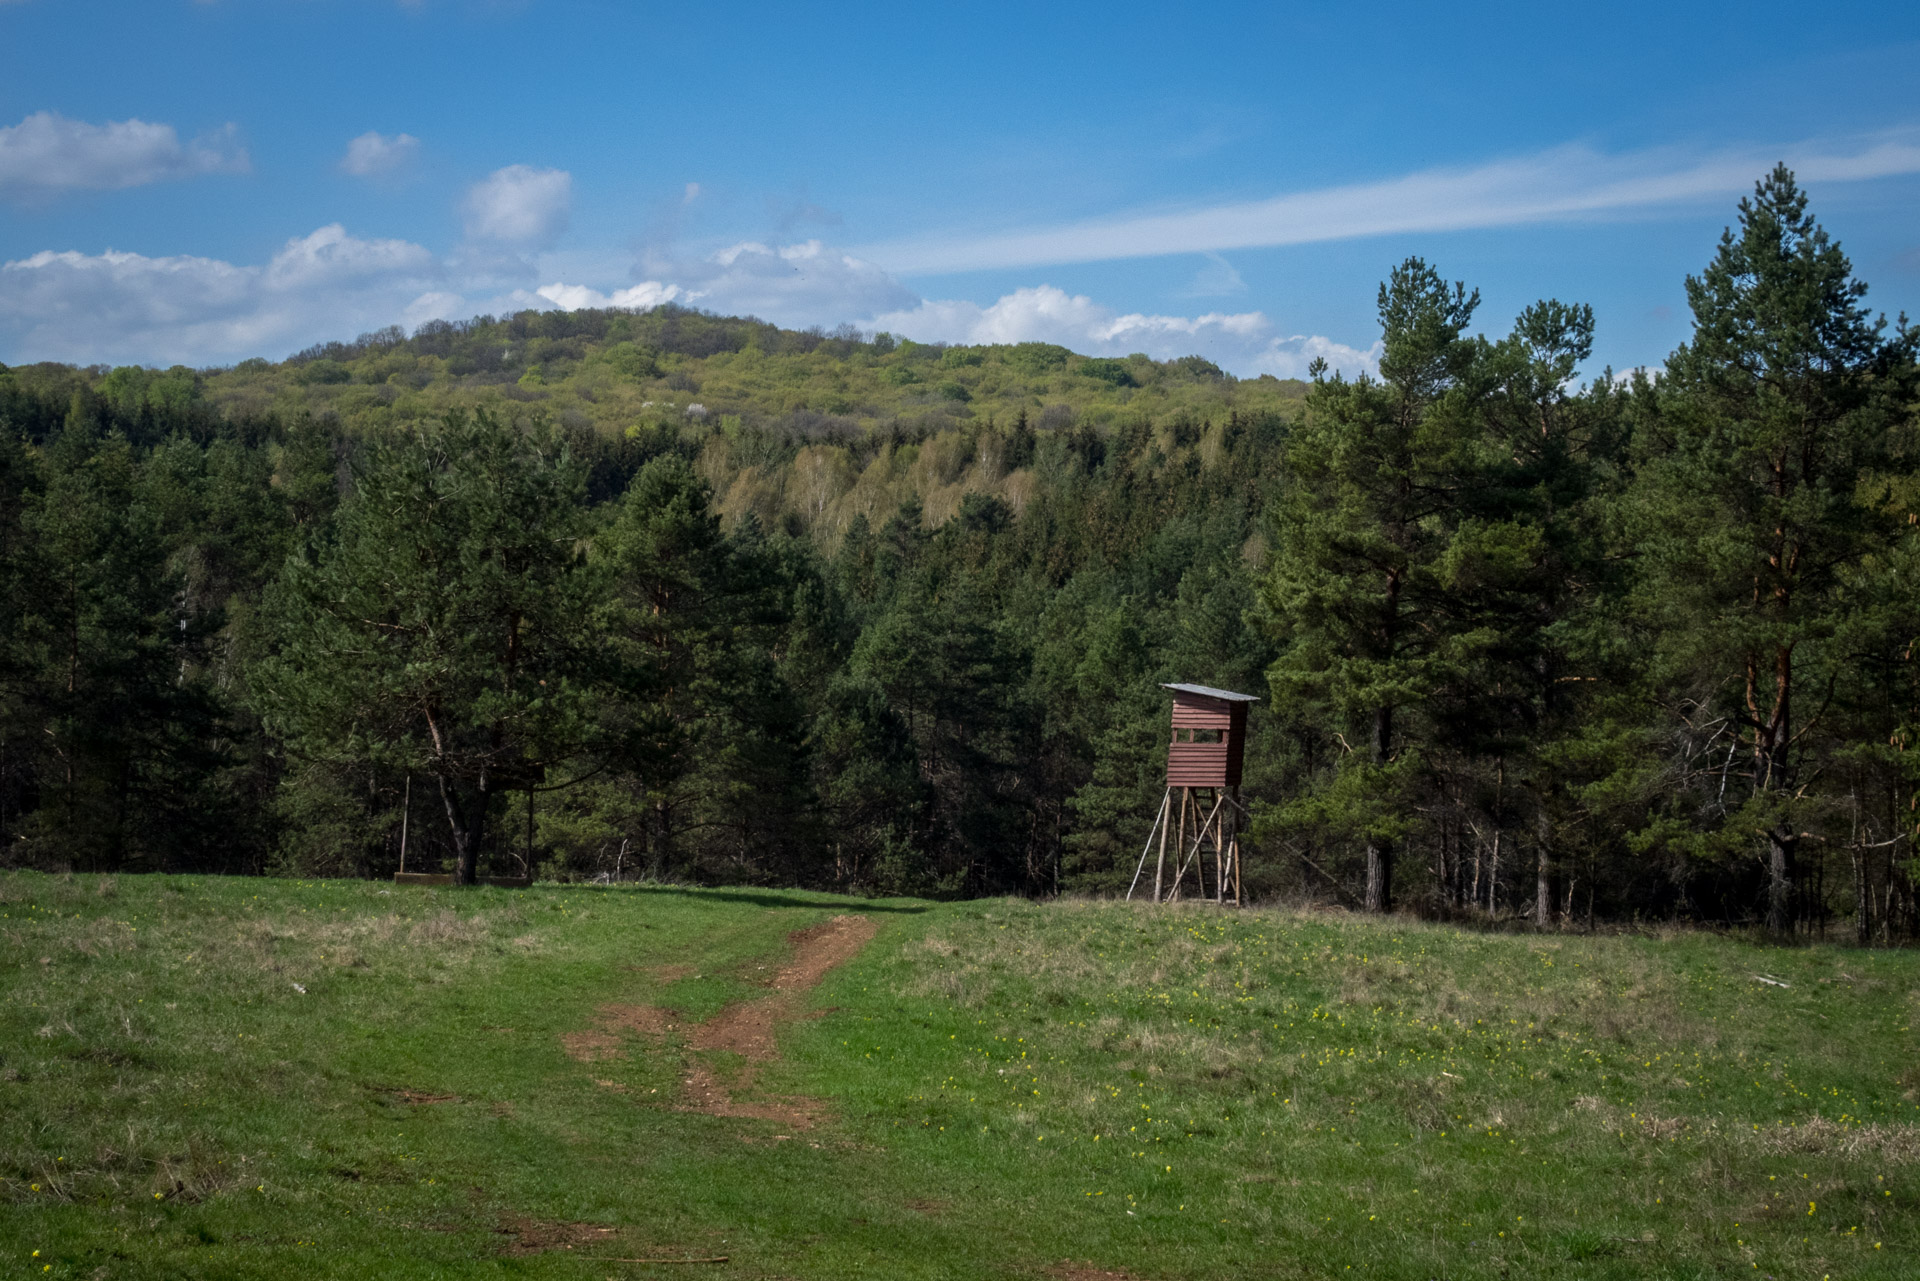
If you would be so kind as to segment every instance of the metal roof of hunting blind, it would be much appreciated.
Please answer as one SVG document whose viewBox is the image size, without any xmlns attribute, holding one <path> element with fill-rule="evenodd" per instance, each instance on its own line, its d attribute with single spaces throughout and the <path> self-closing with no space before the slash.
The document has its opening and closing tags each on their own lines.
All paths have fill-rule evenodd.
<svg viewBox="0 0 1920 1281">
<path fill-rule="evenodd" d="M 1180 692 L 1227 701 L 1244 702 L 1261 701 L 1259 696 L 1241 693 L 1193 684 L 1175 683 L 1162 683 L 1161 687 Z"/>
</svg>

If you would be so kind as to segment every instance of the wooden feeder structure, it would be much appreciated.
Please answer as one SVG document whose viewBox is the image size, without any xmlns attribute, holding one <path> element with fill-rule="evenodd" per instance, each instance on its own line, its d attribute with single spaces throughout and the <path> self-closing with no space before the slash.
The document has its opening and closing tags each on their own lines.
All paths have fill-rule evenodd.
<svg viewBox="0 0 1920 1281">
<path fill-rule="evenodd" d="M 1257 696 L 1190 684 L 1164 684 L 1173 694 L 1166 793 L 1143 851 L 1128 898 L 1140 887 L 1146 860 L 1159 841 L 1152 901 L 1169 903 L 1183 898 L 1239 906 L 1242 898 L 1237 828 L 1245 809 L 1239 798 L 1248 709 Z M 1168 858 L 1169 835 L 1176 835 L 1171 865 Z"/>
</svg>

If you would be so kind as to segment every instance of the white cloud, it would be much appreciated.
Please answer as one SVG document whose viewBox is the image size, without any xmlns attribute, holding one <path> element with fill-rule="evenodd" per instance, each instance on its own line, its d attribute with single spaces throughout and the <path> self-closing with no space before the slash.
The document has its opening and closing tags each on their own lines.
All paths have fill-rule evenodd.
<svg viewBox="0 0 1920 1281">
<path fill-rule="evenodd" d="M 0 193 L 13 200 L 43 199 L 65 191 L 121 189 L 168 179 L 224 172 L 245 172 L 249 166 L 247 152 L 237 144 L 233 125 L 183 146 L 173 126 L 134 119 L 97 125 L 43 111 L 26 116 L 19 125 L 0 127 Z"/>
<path fill-rule="evenodd" d="M 403 133 L 390 137 L 370 131 L 351 140 L 338 166 L 346 173 L 361 177 L 371 177 L 398 173 L 410 167 L 417 159 L 420 147 L 419 140 L 411 135 Z"/>
<path fill-rule="evenodd" d="M 400 240 L 356 240 L 336 223 L 290 241 L 264 266 L 242 266 L 197 256 L 152 257 L 109 250 L 103 253 L 45 252 L 0 265 L 0 333 L 16 360 L 56 359 L 82 363 L 213 363 L 260 355 L 276 357 L 320 339 L 351 336 L 416 311 L 441 269 L 428 249 Z"/>
<path fill-rule="evenodd" d="M 1701 154 L 1669 149 L 1608 155 L 1578 145 L 1468 168 L 1435 168 L 1380 182 L 1348 185 L 1257 200 L 981 235 L 921 236 L 866 246 L 855 251 L 902 274 L 927 274 L 1024 267 L 1301 244 L 1395 233 L 1457 231 L 1588 217 L 1743 193 L 1782 158 L 1804 182 L 1849 181 L 1920 172 L 1920 131 L 1900 130 L 1845 144 L 1805 144 Z"/>
<path fill-rule="evenodd" d="M 1192 317 L 1115 312 L 1082 295 L 1071 295 L 1053 286 L 1022 288 L 984 307 L 967 301 L 926 301 L 913 308 L 874 316 L 871 324 L 922 341 L 973 345 L 1038 341 L 1055 343 L 1083 353 L 1116 356 L 1141 352 L 1162 360 L 1196 353 L 1243 377 L 1270 372 L 1281 377 L 1303 377 L 1315 356 L 1348 374 L 1377 369 L 1379 347 L 1362 350 L 1319 336 L 1283 335 L 1262 312 L 1210 313 Z"/>
<path fill-rule="evenodd" d="M 778 248 L 746 241 L 696 261 L 649 261 L 651 280 L 611 293 L 561 281 L 541 287 L 525 304 L 538 305 L 535 298 L 562 309 L 617 306 L 647 307 L 671 300 L 727 314 L 752 314 L 787 326 L 858 324 L 930 342 L 981 344 L 1047 341 L 1091 354 L 1120 355 L 1142 352 L 1162 359 L 1197 353 L 1240 375 L 1303 376 L 1315 355 L 1349 374 L 1375 368 L 1379 351 L 1357 349 L 1325 338 L 1282 334 L 1262 312 L 1210 313 L 1190 317 L 1116 312 L 1088 298 L 1045 285 L 1017 290 L 986 306 L 966 300 L 923 300 L 872 263 L 813 241 Z"/>
<path fill-rule="evenodd" d="M 349 236 L 340 224 L 330 224 L 303 238 L 291 240 L 268 266 L 264 279 L 269 287 L 281 291 L 393 277 L 415 277 L 435 272 L 434 258 L 430 251 L 416 244 L 400 240 L 359 240 Z"/>
<path fill-rule="evenodd" d="M 477 313 L 475 309 L 463 295 L 443 290 L 431 290 L 414 299 L 400 314 L 400 321 L 410 329 L 431 320 L 446 319 L 465 319 Z"/>
<path fill-rule="evenodd" d="M 777 247 L 758 242 L 741 242 L 698 259 L 676 259 L 652 255 L 642 265 L 649 278 L 627 288 L 606 293 L 581 285 L 558 282 L 541 287 L 536 296 L 565 309 L 614 306 L 648 307 L 672 300 L 725 314 L 753 315 L 773 323 L 796 327 L 835 323 L 919 304 L 918 296 L 871 263 L 813 241 Z"/>
<path fill-rule="evenodd" d="M 609 295 L 584 286 L 556 283 L 544 286 L 535 291 L 535 295 L 561 310 L 618 308 L 649 309 L 681 298 L 684 292 L 677 286 L 648 281 L 628 288 L 615 290 Z"/>
<path fill-rule="evenodd" d="M 1323 359 L 1331 369 L 1352 377 L 1364 372 L 1376 375 L 1384 346 L 1378 339 L 1365 351 L 1319 335 L 1273 336 L 1264 346 L 1250 354 L 1246 365 L 1235 367 L 1230 358 L 1219 362 L 1240 375 L 1268 373 L 1281 378 L 1307 378 L 1315 359 Z"/>
<path fill-rule="evenodd" d="M 656 271 L 664 268 L 671 283 L 677 284 L 702 307 L 727 313 L 754 315 L 774 323 L 792 326 L 834 323 L 916 303 L 917 296 L 876 265 L 811 239 L 801 243 L 776 247 L 757 242 L 741 242 L 700 260 L 664 263 L 654 258 L 645 265 Z"/>
<path fill-rule="evenodd" d="M 553 243 L 568 225 L 572 197 L 571 176 L 567 171 L 514 165 L 500 169 L 469 189 L 465 207 L 467 235 L 476 240 L 516 246 L 544 247 Z"/>
</svg>

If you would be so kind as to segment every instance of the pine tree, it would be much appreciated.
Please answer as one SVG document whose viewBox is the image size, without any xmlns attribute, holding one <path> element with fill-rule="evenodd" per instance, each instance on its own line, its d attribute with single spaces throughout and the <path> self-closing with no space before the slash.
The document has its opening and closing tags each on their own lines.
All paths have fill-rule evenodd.
<svg viewBox="0 0 1920 1281">
<path fill-rule="evenodd" d="M 473 884 L 495 797 L 534 784 L 548 765 L 579 756 L 593 744 L 592 708 L 597 687 L 593 574 L 580 554 L 582 470 L 542 429 L 523 433 L 482 412 L 451 416 L 433 429 L 371 440 L 332 531 L 289 561 L 268 602 L 278 642 L 251 677 L 267 723 L 296 753 L 337 762 L 370 762 L 424 774 L 436 782 L 455 854 L 457 883 Z"/>
<path fill-rule="evenodd" d="M 152 509 L 142 500 L 139 461 L 124 436 L 102 433 L 96 401 L 76 394 L 65 425 L 43 453 L 43 486 L 25 493 L 20 512 L 16 620 L 24 695 L 19 709 L 32 731 L 22 739 L 38 802 L 23 830 L 45 859 L 102 868 L 143 861 L 161 867 L 220 827 L 219 805 L 205 787 L 219 763 L 219 715 L 207 686 L 192 674 L 205 633 L 179 609 L 180 576 L 168 572 Z"/>
<path fill-rule="evenodd" d="M 1031 755 L 1034 718 L 1020 705 L 1025 656 L 996 629 L 982 599 L 963 581 L 949 584 L 938 597 L 916 583 L 904 587 L 862 634 L 848 662 L 853 677 L 878 687 L 903 725 L 930 802 L 917 842 L 929 861 L 926 883 L 946 893 L 1016 888 L 1028 879 L 1020 821 L 1026 813 L 1020 767 Z"/>
<path fill-rule="evenodd" d="M 1910 403 L 1916 336 L 1902 320 L 1894 335 L 1869 314 L 1848 259 L 1809 213 L 1807 199 L 1784 164 L 1758 183 L 1704 273 L 1686 281 L 1695 329 L 1649 394 L 1640 498 L 1647 606 L 1662 638 L 1663 671 L 1700 719 L 1727 718 L 1744 739 L 1747 797 L 1728 829 L 1765 832 L 1766 922 L 1775 934 L 1789 930 L 1797 912 L 1796 868 L 1803 792 L 1821 751 L 1815 714 L 1847 667 L 1828 642 L 1852 608 L 1843 586 L 1849 567 L 1892 544 L 1899 518 L 1885 500 L 1890 428 Z"/>
<path fill-rule="evenodd" d="M 1437 576 L 1448 536 L 1445 517 L 1458 506 L 1469 458 L 1463 437 L 1467 417 L 1446 403 L 1472 369 L 1479 349 L 1465 333 L 1479 299 L 1416 258 L 1397 267 L 1378 295 L 1383 344 L 1379 378 L 1327 378 L 1319 361 L 1305 419 L 1290 438 L 1286 449 L 1287 487 L 1277 506 L 1274 552 L 1261 594 L 1281 655 L 1268 673 L 1276 705 L 1322 721 L 1321 729 L 1343 745 L 1337 776 L 1292 810 L 1296 816 L 1364 840 L 1367 855 L 1365 903 L 1370 911 L 1387 911 L 1393 904 L 1395 840 L 1405 821 L 1400 796 L 1409 772 L 1402 709 L 1419 704 L 1438 681 L 1446 658 L 1445 600 Z"/>
<path fill-rule="evenodd" d="M 1606 505 L 1619 460 L 1618 413 L 1608 380 L 1580 393 L 1572 382 L 1593 348 L 1592 308 L 1545 301 L 1524 310 L 1509 337 L 1482 350 L 1478 374 L 1475 483 L 1464 492 L 1442 578 L 1457 628 L 1473 642 L 1462 651 L 1470 660 L 1441 710 L 1465 766 L 1504 781 L 1510 771 L 1524 800 L 1511 816 L 1527 820 L 1535 858 L 1534 919 L 1542 929 L 1551 922 L 1556 849 L 1576 803 L 1573 794 L 1593 773 L 1576 745 L 1618 665 L 1611 664 L 1600 616 L 1618 593 L 1618 561 L 1605 555 Z M 1491 814 L 1496 829 L 1509 816 Z"/>
<path fill-rule="evenodd" d="M 811 828 L 812 793 L 804 730 L 809 719 L 787 676 L 818 682 L 820 657 L 791 635 L 797 596 L 830 615 L 806 564 L 768 538 L 751 514 L 724 535 L 707 484 L 678 455 L 663 455 L 642 466 L 619 503 L 612 522 L 595 540 L 594 559 L 607 575 L 610 646 L 621 666 L 624 697 L 609 713 L 626 745 L 621 774 L 648 812 L 644 854 L 656 876 L 696 856 L 683 835 L 703 831 L 700 848 L 734 869 L 755 861 L 796 866 Z"/>
<path fill-rule="evenodd" d="M 8 859 L 18 833 L 19 819 L 31 794 L 35 717 L 29 712 L 35 690 L 35 672 L 28 643 L 33 607 L 28 594 L 31 581 L 27 511 L 42 483 L 38 464 L 6 415 L 0 413 L 0 859 Z M 0 391 L 11 383 L 10 374 L 0 374 Z"/>
</svg>

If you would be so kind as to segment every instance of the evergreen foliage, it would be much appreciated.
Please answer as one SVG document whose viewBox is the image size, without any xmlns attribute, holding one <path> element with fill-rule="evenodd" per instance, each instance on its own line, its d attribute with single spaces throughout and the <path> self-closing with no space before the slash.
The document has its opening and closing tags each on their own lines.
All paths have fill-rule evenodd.
<svg viewBox="0 0 1920 1281">
<path fill-rule="evenodd" d="M 1721 776 L 1738 778 L 1732 793 L 1716 783 L 1712 803 L 1696 794 L 1706 772 L 1689 768 L 1680 777 L 1694 804 L 1669 819 L 1678 828 L 1764 833 L 1768 851 L 1766 921 L 1775 933 L 1787 930 L 1796 914 L 1800 836 L 1835 799 L 1807 786 L 1864 726 L 1851 713 L 1871 708 L 1879 692 L 1860 682 L 1879 666 L 1855 648 L 1863 596 L 1886 588 L 1861 571 L 1897 553 L 1910 516 L 1895 496 L 1899 473 L 1910 470 L 1917 335 L 1902 321 L 1892 337 L 1867 311 L 1847 259 L 1808 213 L 1806 198 L 1783 165 L 1757 186 L 1705 273 L 1686 282 L 1695 320 L 1694 340 L 1675 351 L 1658 386 L 1646 388 L 1637 511 L 1646 563 L 1642 581 L 1685 751 L 1696 758 L 1725 743 Z"/>
<path fill-rule="evenodd" d="M 330 532 L 290 559 L 267 599 L 273 647 L 254 667 L 252 684 L 267 726 L 296 757 L 338 767 L 416 771 L 432 779 L 444 810 L 458 883 L 473 883 L 495 797 L 517 786 L 531 790 L 551 765 L 574 759 L 593 742 L 591 708 L 600 684 L 593 623 L 600 596 L 579 553 L 581 474 L 565 450 L 540 433 L 522 434 L 483 413 L 453 416 L 431 433 L 401 433 L 371 442 Z"/>
<path fill-rule="evenodd" d="M 1203 359 L 1085 358 L 1046 343 L 945 348 L 849 331 L 803 333 L 691 311 L 533 313 L 378 333 L 228 370 L 0 368 L 0 859 L 22 865 L 379 875 L 409 869 L 792 884 L 923 895 L 1124 893 L 1164 785 L 1167 680 L 1262 692 L 1247 759 L 1249 890 L 1553 923 L 1649 915 L 1814 931 L 1844 916 L 1862 942 L 1909 937 L 1920 925 L 1913 809 L 1920 791 L 1914 332 L 1870 317 L 1851 267 L 1782 169 L 1763 180 L 1690 292 L 1696 330 L 1660 373 L 1577 381 L 1593 350 L 1593 311 L 1554 300 L 1527 307 L 1500 338 L 1475 333 L 1478 294 L 1411 258 L 1381 286 L 1379 375 L 1237 380 Z"/>
</svg>

